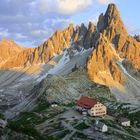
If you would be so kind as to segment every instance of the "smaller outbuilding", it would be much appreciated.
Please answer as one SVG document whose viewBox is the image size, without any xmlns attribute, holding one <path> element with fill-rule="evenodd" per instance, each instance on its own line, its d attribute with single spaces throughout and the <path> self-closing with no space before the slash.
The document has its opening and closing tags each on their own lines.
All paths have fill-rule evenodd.
<svg viewBox="0 0 140 140">
<path fill-rule="evenodd" d="M 51 105 L 51 107 L 57 107 L 58 105 L 58 103 L 54 101 L 50 103 Z"/>
<path fill-rule="evenodd" d="M 5 128 L 7 124 L 7 121 L 6 121 L 2 119 L 0 119 L 0 128 Z"/>
<path fill-rule="evenodd" d="M 123 126 L 130 126 L 130 120 L 129 119 L 124 117 L 120 117 L 119 119 L 118 117 L 118 123 L 119 123 Z"/>
<path fill-rule="evenodd" d="M 94 130 L 96 130 L 102 132 L 107 132 L 108 130 L 108 129 L 107 125 L 101 122 L 97 121 L 96 122 L 93 126 Z"/>
</svg>

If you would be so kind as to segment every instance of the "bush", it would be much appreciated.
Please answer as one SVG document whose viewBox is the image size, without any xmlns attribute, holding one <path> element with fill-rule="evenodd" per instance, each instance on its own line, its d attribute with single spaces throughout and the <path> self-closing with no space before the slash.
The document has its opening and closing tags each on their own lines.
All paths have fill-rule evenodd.
<svg viewBox="0 0 140 140">
<path fill-rule="evenodd" d="M 74 128 L 81 130 L 82 129 L 86 129 L 90 126 L 87 126 L 84 122 L 82 123 L 81 123 Z"/>
<path fill-rule="evenodd" d="M 21 123 L 18 121 L 13 121 L 9 122 L 9 127 L 10 129 L 20 133 L 23 133 L 27 135 L 31 136 L 36 140 L 56 140 L 56 139 L 52 137 L 46 136 L 45 137 L 40 134 L 32 125 L 28 124 L 25 125 Z"/>
<path fill-rule="evenodd" d="M 4 119 L 4 115 L 0 113 L 0 119 Z"/>
</svg>

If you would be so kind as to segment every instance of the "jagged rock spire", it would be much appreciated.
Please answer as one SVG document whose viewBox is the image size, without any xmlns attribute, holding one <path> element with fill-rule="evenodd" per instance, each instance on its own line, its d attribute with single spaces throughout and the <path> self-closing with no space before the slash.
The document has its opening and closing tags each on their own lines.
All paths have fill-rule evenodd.
<svg viewBox="0 0 140 140">
<path fill-rule="evenodd" d="M 124 78 L 116 64 L 115 60 L 119 61 L 119 59 L 126 59 L 133 64 L 133 68 L 137 70 L 135 71 L 140 71 L 140 58 L 139 60 L 140 52 L 140 43 L 135 39 L 128 34 L 126 29 L 124 25 L 119 12 L 115 4 L 109 4 L 109 5 L 105 14 L 106 15 L 100 14 L 99 19 L 97 26 L 98 30 L 98 35 L 96 39 L 95 47 L 92 54 L 89 59 L 87 66 L 88 72 L 92 80 L 102 84 L 109 86 L 111 82 L 112 84 L 117 85 L 124 83 Z"/>
<path fill-rule="evenodd" d="M 122 34 L 122 33 L 126 36 L 128 35 L 126 29 L 122 20 L 119 12 L 115 4 L 109 4 L 106 12 L 104 16 L 103 13 L 99 16 L 99 20 L 97 24 L 98 31 L 103 33 L 104 31 L 109 40 L 111 40 L 115 38 L 117 36 L 115 35 Z"/>
<path fill-rule="evenodd" d="M 84 47 L 88 49 L 89 48 L 93 47 L 94 40 L 95 28 L 94 24 L 91 22 L 89 22 L 87 33 L 85 37 L 84 43 Z"/>
</svg>

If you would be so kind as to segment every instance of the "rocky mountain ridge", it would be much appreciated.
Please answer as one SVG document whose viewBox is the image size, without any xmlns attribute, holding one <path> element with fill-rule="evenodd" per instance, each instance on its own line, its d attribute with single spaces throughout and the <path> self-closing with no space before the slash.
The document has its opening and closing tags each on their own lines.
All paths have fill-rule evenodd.
<svg viewBox="0 0 140 140">
<path fill-rule="evenodd" d="M 111 84 L 111 85 L 115 86 L 119 84 L 123 84 L 125 83 L 125 79 L 121 72 L 120 71 L 116 63 L 117 61 L 121 61 L 125 59 L 129 61 L 132 65 L 131 69 L 135 69 L 135 71 L 139 71 L 140 67 L 140 43 L 135 39 L 128 34 L 126 29 L 115 4 L 110 4 L 105 14 L 106 15 L 101 14 L 98 21 L 97 28 L 99 32 L 99 36 L 97 40 L 96 38 L 95 48 L 92 53 L 91 57 L 89 58 L 88 65 L 88 72 L 92 80 L 107 85 L 107 86 Z"/>
<path fill-rule="evenodd" d="M 109 4 L 106 13 L 99 16 L 99 20 L 96 27 L 91 21 L 87 28 L 83 23 L 79 26 L 74 27 L 72 23 L 63 31 L 57 30 L 51 37 L 37 48 L 25 49 L 19 51 L 15 57 L 11 57 L 7 62 L 2 63 L 1 68 L 7 69 L 15 67 L 23 67 L 32 66 L 38 64 L 46 64 L 54 57 L 62 54 L 67 49 L 70 60 L 74 56 L 73 52 L 76 51 L 80 52 L 82 49 L 86 50 L 90 48 L 94 48 L 91 51 L 91 55 L 89 55 L 89 59 L 87 61 L 87 71 L 91 79 L 96 82 L 105 85 L 110 86 L 114 86 L 120 88 L 126 83 L 125 78 L 116 64 L 119 60 L 121 63 L 124 59 L 129 61 L 133 70 L 136 71 L 133 73 L 139 73 L 140 69 L 140 43 L 138 40 L 138 36 L 135 36 L 135 38 L 131 37 L 128 33 L 121 18 L 120 14 L 115 4 Z"/>
<path fill-rule="evenodd" d="M 36 48 L 28 49 L 24 50 L 21 52 L 15 57 L 14 57 L 0 67 L 5 69 L 10 68 L 23 66 L 23 67 L 42 63 L 43 64 L 47 63 L 50 59 L 56 55 L 58 55 L 62 54 L 65 49 L 67 49 L 71 44 L 71 48 L 76 48 L 85 46 L 86 49 L 92 47 L 93 42 L 92 38 L 94 33 L 94 25 L 90 21 L 88 29 L 84 24 L 81 24 L 81 26 L 76 26 L 76 29 L 75 29 L 73 24 L 70 24 L 64 31 L 58 30 L 46 41 L 38 47 Z M 21 60 L 19 63 L 19 58 L 23 58 Z"/>
<path fill-rule="evenodd" d="M 48 108 L 48 103 L 54 101 L 60 103 L 60 108 L 63 108 L 63 103 L 67 104 L 70 103 L 70 110 L 75 106 L 71 106 L 72 102 L 77 100 L 81 95 L 92 97 L 96 99 L 100 99 L 103 103 L 105 101 L 108 108 L 111 108 L 110 112 L 112 116 L 112 102 L 113 104 L 114 111 L 122 111 L 118 105 L 118 102 L 124 110 L 127 108 L 134 112 L 139 111 L 140 103 L 140 65 L 139 60 L 140 56 L 138 36 L 132 37 L 128 34 L 118 11 L 114 4 L 110 4 L 105 14 L 101 14 L 97 26 L 90 22 L 87 28 L 84 24 L 75 27 L 71 24 L 63 31 L 58 30 L 46 41 L 38 47 L 26 49 L 20 47 L 13 42 L 4 41 L 2 49 L 9 48 L 11 55 L 3 56 L 3 58 L 6 58 L 0 66 L 0 114 L 4 115 L 4 119 L 9 120 L 15 118 L 23 112 L 33 112 L 40 117 L 40 121 L 44 123 L 46 128 L 48 128 Z M 27 127 L 25 124 L 25 131 L 23 130 L 23 126 L 21 122 L 21 130 L 28 132 L 33 130 L 34 125 L 33 126 L 32 117 L 27 118 Z M 30 129 L 27 128 L 29 119 L 31 123 Z M 40 111 L 43 106 L 42 116 Z M 57 113 L 59 117 L 61 115 L 55 111 L 52 112 Z M 50 119 L 54 118 L 54 114 L 51 116 Z M 14 128 L 20 125 L 15 124 Z M 10 130 L 15 130 L 12 126 Z M 36 113 L 33 111 L 38 108 Z M 44 107 L 44 101 L 46 106 L 47 108 Z M 126 105 L 125 108 L 121 104 Z M 29 116 L 26 113 L 25 116 Z M 50 122 L 52 125 L 52 120 Z M 137 119 L 138 121 L 139 115 Z"/>
<path fill-rule="evenodd" d="M 16 56 L 18 56 L 16 55 L 24 50 L 24 48 L 16 44 L 14 41 L 10 40 L 8 40 L 4 39 L 0 41 L 0 65 L 4 63 L 10 59 Z"/>
</svg>

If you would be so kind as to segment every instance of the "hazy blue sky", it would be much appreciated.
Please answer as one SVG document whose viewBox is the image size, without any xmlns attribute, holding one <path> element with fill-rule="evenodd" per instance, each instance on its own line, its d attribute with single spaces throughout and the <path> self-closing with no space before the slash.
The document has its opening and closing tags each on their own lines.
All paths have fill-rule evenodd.
<svg viewBox="0 0 140 140">
<path fill-rule="evenodd" d="M 83 21 L 86 25 L 90 21 L 97 22 L 98 16 L 103 12 L 104 14 L 107 8 L 107 4 L 112 2 L 116 4 L 121 14 L 123 20 L 130 34 L 140 34 L 140 0 L 1 0 L 0 7 L 0 39 L 7 38 L 5 39 L 10 39 L 14 40 L 20 44 L 24 45 L 27 47 L 34 47 L 38 45 L 51 36 L 53 32 L 57 29 L 64 29 L 68 24 L 72 22 L 75 24 L 81 24 Z"/>
</svg>

